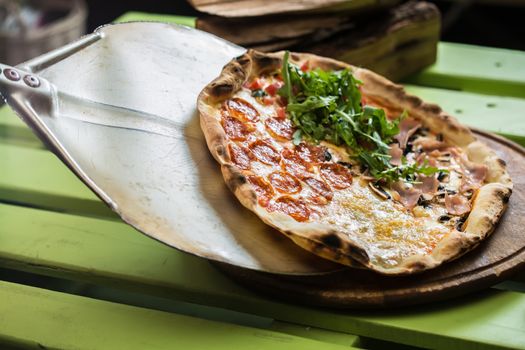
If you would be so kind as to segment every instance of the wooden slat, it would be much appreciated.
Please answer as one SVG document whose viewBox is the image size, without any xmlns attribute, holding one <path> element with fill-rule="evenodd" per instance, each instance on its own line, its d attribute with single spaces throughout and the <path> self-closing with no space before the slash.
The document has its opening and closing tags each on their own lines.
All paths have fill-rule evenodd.
<svg viewBox="0 0 525 350">
<path fill-rule="evenodd" d="M 216 15 L 227 17 L 246 17 L 293 13 L 297 14 L 301 13 L 346 12 L 359 12 L 375 10 L 381 8 L 387 7 L 399 2 L 399 0 L 354 0 L 350 1 L 344 0 L 293 0 L 283 1 L 251 0 L 216 0 L 212 1 L 206 0 L 189 0 L 190 4 L 200 11 Z"/>
<path fill-rule="evenodd" d="M 392 80 L 397 81 L 410 75 L 428 66 L 435 61 L 440 29 L 440 18 L 438 9 L 433 4 L 426 2 L 408 2 L 390 10 L 386 16 L 376 18 L 360 23 L 354 28 L 340 34 L 312 44 L 306 43 L 291 47 L 303 51 L 337 59 L 358 66 L 368 68 Z"/>
<path fill-rule="evenodd" d="M 438 44 L 438 55 L 436 63 L 415 76 L 406 81 L 413 84 L 482 93 L 496 95 L 520 97 L 525 97 L 525 52 L 510 50 L 483 47 L 452 43 L 442 43 Z"/>
<path fill-rule="evenodd" d="M 26 147 L 41 148 L 45 148 L 42 144 L 26 125 L 22 122 L 8 106 L 5 105 L 0 108 L 0 143 L 10 143 Z"/>
<path fill-rule="evenodd" d="M 0 344 L 40 349 L 172 349 L 229 349 L 233 348 L 248 349 L 347 349 L 351 348 L 270 331 L 227 324 L 153 310 L 102 301 L 25 286 L 0 281 Z"/>
<path fill-rule="evenodd" d="M 126 288 L 169 298 L 232 309 L 289 322 L 371 337 L 416 346 L 438 348 L 486 349 L 495 347 L 510 348 L 525 348 L 525 324 L 522 319 L 525 312 L 525 294 L 514 292 L 488 291 L 449 302 L 409 308 L 392 312 L 341 312 L 303 307 L 264 298 L 242 288 L 220 274 L 205 260 L 186 255 L 139 234 L 129 227 L 116 222 L 4 205 L 0 205 L 0 265 L 11 268 Z"/>
<path fill-rule="evenodd" d="M 170 15 L 139 12 L 130 11 L 115 19 L 114 23 L 118 23 L 134 21 L 145 21 L 160 22 L 173 23 L 187 26 L 191 27 L 195 27 L 196 21 L 196 17 Z"/>
<path fill-rule="evenodd" d="M 2 170 L 0 174 L 0 200 L 25 205 L 34 206 L 51 210 L 80 213 L 87 215 L 110 217 L 117 217 L 85 186 L 52 153 L 44 149 L 37 149 L 30 147 L 22 147 L 18 145 L 0 143 L 0 158 L 2 162 Z"/>
<path fill-rule="evenodd" d="M 525 145 L 525 116 L 523 112 L 525 109 L 525 99 L 510 97 L 493 96 L 466 92 L 422 87 L 411 85 L 406 86 L 407 91 L 418 96 L 429 102 L 437 103 L 446 111 L 459 119 L 459 121 L 467 125 L 480 129 L 489 131 L 500 134 L 524 145 Z"/>
</svg>

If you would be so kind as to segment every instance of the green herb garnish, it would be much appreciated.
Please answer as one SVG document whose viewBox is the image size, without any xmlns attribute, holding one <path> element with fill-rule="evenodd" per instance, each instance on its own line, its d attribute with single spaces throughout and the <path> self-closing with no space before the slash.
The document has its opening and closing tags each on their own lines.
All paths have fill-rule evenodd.
<svg viewBox="0 0 525 350">
<path fill-rule="evenodd" d="M 278 93 L 288 101 L 286 110 L 297 129 L 293 136 L 293 142 L 297 145 L 304 138 L 317 142 L 325 140 L 337 145 L 347 145 L 352 151 L 351 155 L 360 161 L 368 170 L 371 175 L 377 178 L 392 182 L 402 179 L 406 181 L 414 181 L 417 174 L 432 175 L 440 170 L 436 168 L 417 164 L 408 165 L 404 164 L 396 167 L 390 164 L 389 145 L 399 132 L 399 123 L 406 113 L 392 121 L 388 120 L 384 110 L 367 105 L 363 106 L 361 102 L 361 93 L 359 89 L 362 82 L 356 79 L 348 69 L 337 71 L 327 72 L 319 69 L 303 72 L 296 66 L 289 63 L 289 52 L 285 52 L 281 73 L 284 83 Z"/>
<path fill-rule="evenodd" d="M 411 183 L 418 183 L 416 176 L 419 174 L 423 175 L 428 176 L 432 175 L 438 172 L 448 173 L 448 170 L 435 168 L 437 167 L 428 166 L 428 162 L 426 162 L 422 165 L 418 165 L 417 163 L 407 164 L 406 159 L 403 158 L 402 165 L 398 166 L 393 166 L 381 172 L 379 178 L 385 179 L 388 182 L 393 182 L 402 179 L 406 182 Z"/>
</svg>

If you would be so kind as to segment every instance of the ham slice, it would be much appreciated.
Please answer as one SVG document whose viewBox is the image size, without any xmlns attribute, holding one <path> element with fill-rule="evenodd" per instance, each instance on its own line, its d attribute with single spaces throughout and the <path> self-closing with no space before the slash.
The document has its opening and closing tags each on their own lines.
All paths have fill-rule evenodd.
<svg viewBox="0 0 525 350">
<path fill-rule="evenodd" d="M 475 167 L 470 168 L 466 170 L 464 174 L 463 181 L 460 188 L 461 191 L 467 191 L 471 189 L 477 189 L 482 186 L 487 174 L 488 170 L 487 166 L 483 164 L 475 164 Z"/>
<path fill-rule="evenodd" d="M 469 160 L 464 154 L 460 154 L 457 150 L 453 149 L 451 153 L 458 161 L 463 171 L 463 175 L 462 182 L 460 189 L 462 192 L 467 191 L 471 189 L 477 189 L 481 187 L 486 178 L 488 173 L 488 169 L 487 165 L 483 164 L 474 163 Z"/>
<path fill-rule="evenodd" d="M 445 194 L 445 206 L 449 214 L 456 215 L 462 215 L 468 213 L 471 209 L 471 207 L 468 199 L 460 194 L 451 195 Z"/>
<path fill-rule="evenodd" d="M 449 147 L 445 142 L 439 141 L 434 138 L 426 137 L 421 137 L 414 141 L 414 146 L 420 146 L 424 152 L 431 152 L 437 150 L 441 151 Z"/>
<path fill-rule="evenodd" d="M 395 166 L 400 166 L 402 163 L 401 158 L 403 154 L 403 150 L 401 149 L 397 143 L 390 145 L 389 154 L 391 156 L 390 163 L 391 164 Z"/>
<path fill-rule="evenodd" d="M 392 185 L 392 189 L 399 195 L 395 199 L 399 201 L 406 209 L 412 210 L 416 205 L 420 196 L 421 196 L 422 191 L 414 186 L 410 186 L 406 184 L 402 181 L 398 181 Z"/>
<path fill-rule="evenodd" d="M 414 187 L 420 190 L 422 194 L 426 194 L 431 196 L 435 195 L 438 189 L 439 183 L 436 176 L 434 175 L 429 176 L 419 175 L 417 180 L 421 183 L 415 185 Z"/>
<path fill-rule="evenodd" d="M 432 167 L 437 167 L 438 165 L 436 158 L 432 154 L 420 153 L 416 158 L 416 160 L 417 164 L 421 165 L 425 164 Z"/>
<path fill-rule="evenodd" d="M 405 148 L 409 138 L 417 131 L 417 129 L 421 127 L 421 123 L 413 118 L 404 118 L 399 125 L 399 130 L 400 128 L 399 134 L 394 137 L 398 142 L 401 148 L 403 149 Z"/>
</svg>

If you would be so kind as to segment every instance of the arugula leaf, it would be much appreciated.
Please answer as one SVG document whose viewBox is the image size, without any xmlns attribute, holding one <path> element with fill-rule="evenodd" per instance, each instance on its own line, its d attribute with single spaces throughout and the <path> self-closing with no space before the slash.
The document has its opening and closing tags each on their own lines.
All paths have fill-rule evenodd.
<svg viewBox="0 0 525 350">
<path fill-rule="evenodd" d="M 406 160 L 403 160 L 402 165 L 390 168 L 380 173 L 381 177 L 385 179 L 390 182 L 399 180 L 400 178 L 406 182 L 417 183 L 416 174 L 419 174 L 427 176 L 433 175 L 440 171 L 448 173 L 448 170 L 435 168 L 437 167 L 428 166 L 428 162 L 423 163 L 425 164 L 419 165 L 416 163 L 410 164 L 406 164 Z"/>
<path fill-rule="evenodd" d="M 283 66 L 281 70 L 281 74 L 283 78 L 284 84 L 283 88 L 279 91 L 280 94 L 288 99 L 288 102 L 291 103 L 293 102 L 292 86 L 290 80 L 290 64 L 288 63 L 289 53 L 287 50 L 284 55 L 283 64 Z"/>
<path fill-rule="evenodd" d="M 417 174 L 432 175 L 440 170 L 426 165 L 411 164 L 395 167 L 390 164 L 389 145 L 399 132 L 399 122 L 408 115 L 405 111 L 394 121 L 389 121 L 384 110 L 369 105 L 363 106 L 361 100 L 361 93 L 359 87 L 363 83 L 355 78 L 349 69 L 329 72 L 319 69 L 303 72 L 295 65 L 289 63 L 289 51 L 284 56 L 281 72 L 284 84 L 278 92 L 289 101 L 286 109 L 292 122 L 298 128 L 292 137 L 295 145 L 300 144 L 302 137 L 316 142 L 324 140 L 331 142 L 336 145 L 347 145 L 352 152 L 352 156 L 359 160 L 369 171 L 374 177 L 391 182 L 401 179 L 414 182 Z"/>
</svg>

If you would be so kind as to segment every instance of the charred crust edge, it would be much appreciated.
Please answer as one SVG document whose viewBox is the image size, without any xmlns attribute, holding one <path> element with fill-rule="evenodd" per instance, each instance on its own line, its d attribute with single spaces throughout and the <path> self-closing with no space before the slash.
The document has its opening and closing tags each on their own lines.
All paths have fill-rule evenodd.
<svg viewBox="0 0 525 350">
<path fill-rule="evenodd" d="M 325 245 L 332 248 L 338 249 L 342 247 L 342 241 L 336 233 L 331 232 L 327 234 L 320 237 L 321 242 Z"/>
<path fill-rule="evenodd" d="M 224 100 L 233 95 L 236 91 L 240 89 L 242 85 L 248 77 L 251 67 L 251 58 L 247 53 L 231 61 L 225 65 L 219 77 L 209 84 L 206 90 L 210 99 L 216 102 Z"/>
<path fill-rule="evenodd" d="M 511 189 L 508 189 L 508 191 L 500 190 L 495 193 L 496 196 L 499 197 L 502 202 L 502 203 L 506 204 L 509 202 L 512 191 Z"/>
<path fill-rule="evenodd" d="M 406 267 L 409 269 L 413 272 L 422 271 L 427 269 L 428 267 L 426 264 L 420 261 L 416 261 L 414 262 L 413 262 L 409 265 Z"/>
<path fill-rule="evenodd" d="M 225 165 L 226 168 L 229 174 L 228 178 L 226 179 L 226 183 L 229 189 L 233 192 L 235 192 L 238 188 L 247 183 L 247 180 L 245 176 L 241 173 L 233 166 L 229 165 Z"/>
<path fill-rule="evenodd" d="M 348 244 L 348 252 L 349 250 L 351 256 L 355 258 L 355 260 L 356 260 L 364 264 L 368 264 L 370 260 L 368 255 L 366 251 L 362 248 L 356 245 L 352 244 Z"/>
<path fill-rule="evenodd" d="M 253 50 L 249 50 L 247 54 L 251 56 L 253 63 L 258 74 L 262 74 L 274 71 L 280 67 L 282 63 L 282 59 L 280 56 L 273 54 L 267 54 L 263 53 Z"/>
</svg>

